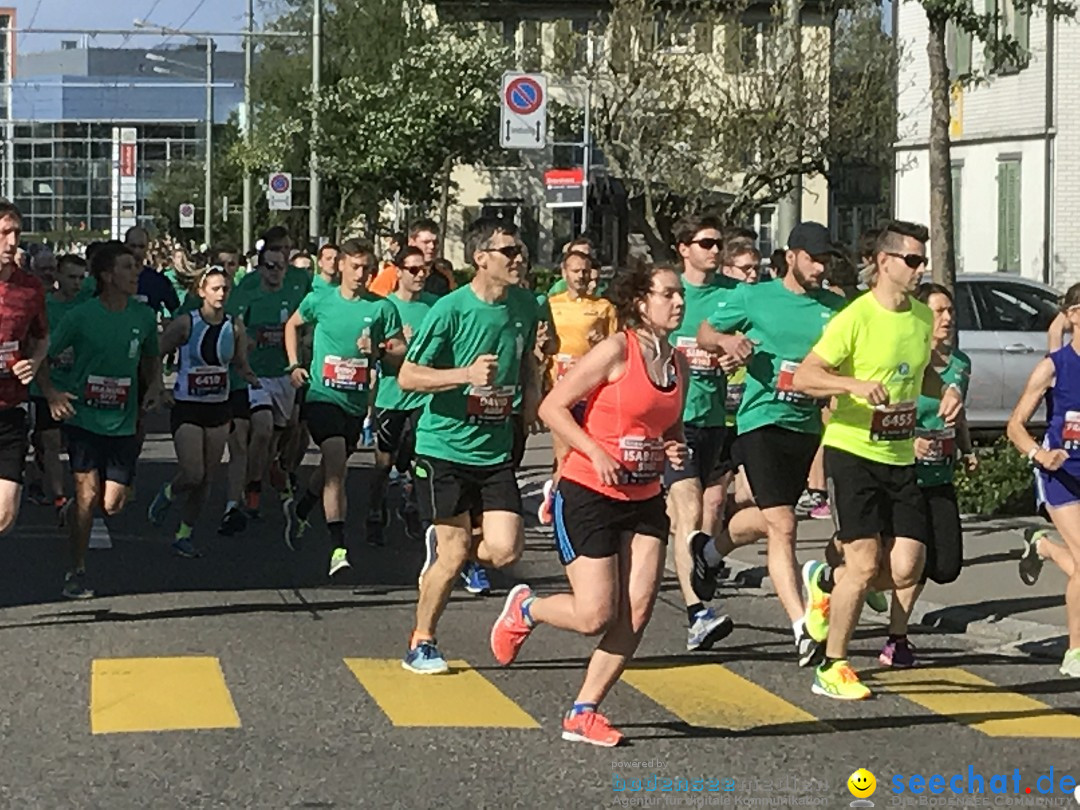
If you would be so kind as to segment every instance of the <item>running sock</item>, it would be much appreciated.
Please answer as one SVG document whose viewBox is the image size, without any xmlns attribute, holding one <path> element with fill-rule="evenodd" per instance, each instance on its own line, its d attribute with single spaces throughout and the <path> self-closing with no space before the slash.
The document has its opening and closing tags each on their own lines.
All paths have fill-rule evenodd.
<svg viewBox="0 0 1080 810">
<path fill-rule="evenodd" d="M 819 584 L 823 592 L 827 593 L 831 593 L 835 584 L 834 577 L 834 572 L 831 566 L 826 565 L 825 569 L 819 578 Z"/>
<path fill-rule="evenodd" d="M 175 535 L 176 540 L 189 539 L 192 535 L 193 531 L 193 527 L 181 521 Z"/>
<path fill-rule="evenodd" d="M 801 618 L 791 623 L 796 642 L 799 641 L 805 627 L 805 620 Z"/>
<path fill-rule="evenodd" d="M 297 516 L 302 520 L 306 520 L 313 510 L 319 499 L 319 494 L 313 493 L 309 490 L 306 490 L 297 504 L 296 509 Z"/>
<path fill-rule="evenodd" d="M 893 643 L 908 639 L 907 638 L 907 634 L 894 634 L 890 633 L 888 636 L 888 641 Z"/>
<path fill-rule="evenodd" d="M 823 498 L 827 499 L 828 495 L 827 490 L 819 489 L 814 489 L 808 488 L 808 493 L 812 495 L 819 495 Z"/>
<path fill-rule="evenodd" d="M 693 624 L 698 613 L 704 610 L 705 606 L 700 602 L 686 607 L 689 624 Z"/>
<path fill-rule="evenodd" d="M 345 525 L 343 521 L 337 521 L 326 524 L 334 548 L 344 548 L 344 527 Z"/>
<path fill-rule="evenodd" d="M 421 635 L 415 630 L 410 634 L 409 643 L 409 649 L 415 649 L 418 644 L 425 641 L 434 644 L 436 639 L 429 635 Z"/>
<path fill-rule="evenodd" d="M 574 703 L 569 714 L 572 716 L 588 712 L 596 712 L 597 707 L 597 703 Z"/>
<path fill-rule="evenodd" d="M 836 658 L 832 658 L 827 656 L 823 658 L 822 662 L 819 667 L 822 672 L 828 671 L 832 666 L 842 659 Z"/>
<path fill-rule="evenodd" d="M 536 597 L 530 597 L 522 602 L 521 609 L 521 616 L 526 625 L 531 628 L 535 626 L 534 620 L 531 616 L 531 606 Z"/>
<path fill-rule="evenodd" d="M 703 555 L 706 562 L 709 567 L 715 569 L 721 566 L 724 558 L 717 549 L 714 541 L 710 539 L 710 542 L 705 545 Z"/>
</svg>

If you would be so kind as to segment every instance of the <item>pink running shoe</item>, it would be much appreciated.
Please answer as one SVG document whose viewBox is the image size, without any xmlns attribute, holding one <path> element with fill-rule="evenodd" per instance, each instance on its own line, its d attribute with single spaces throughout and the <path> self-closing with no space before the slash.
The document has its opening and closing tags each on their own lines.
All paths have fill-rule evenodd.
<svg viewBox="0 0 1080 810">
<path fill-rule="evenodd" d="M 526 623 L 522 610 L 522 603 L 532 596 L 531 588 L 524 584 L 520 584 L 512 589 L 508 595 L 503 609 L 491 630 L 490 643 L 493 654 L 497 662 L 505 667 L 512 664 L 525 641 L 534 628 Z"/>
</svg>

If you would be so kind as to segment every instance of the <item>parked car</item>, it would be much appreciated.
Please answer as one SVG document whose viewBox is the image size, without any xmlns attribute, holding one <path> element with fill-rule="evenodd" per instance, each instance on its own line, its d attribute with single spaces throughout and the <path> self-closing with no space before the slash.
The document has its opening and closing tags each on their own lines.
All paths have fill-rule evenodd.
<svg viewBox="0 0 1080 810">
<path fill-rule="evenodd" d="M 958 275 L 955 291 L 959 346 L 973 361 L 967 408 L 968 424 L 975 429 L 1000 429 L 1004 427 L 1034 366 L 1047 353 L 1047 329 L 1059 311 L 1060 293 L 1045 284 L 1003 273 Z M 1041 406 L 1033 421 L 1045 424 L 1045 409 Z"/>
</svg>

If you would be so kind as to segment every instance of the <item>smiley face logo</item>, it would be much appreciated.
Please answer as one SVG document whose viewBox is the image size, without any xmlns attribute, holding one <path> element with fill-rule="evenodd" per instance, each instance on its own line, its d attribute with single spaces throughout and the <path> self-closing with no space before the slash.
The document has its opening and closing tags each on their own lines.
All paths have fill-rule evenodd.
<svg viewBox="0 0 1080 810">
<path fill-rule="evenodd" d="M 875 792 L 876 786 L 876 780 L 872 773 L 862 767 L 851 774 L 847 783 L 850 793 L 857 798 L 865 798 L 871 796 Z"/>
</svg>

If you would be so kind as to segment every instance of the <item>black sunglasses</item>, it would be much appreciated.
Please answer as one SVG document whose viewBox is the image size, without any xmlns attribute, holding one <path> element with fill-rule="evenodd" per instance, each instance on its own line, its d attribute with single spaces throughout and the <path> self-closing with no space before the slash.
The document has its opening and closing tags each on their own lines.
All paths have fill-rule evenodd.
<svg viewBox="0 0 1080 810">
<path fill-rule="evenodd" d="M 902 259 L 907 266 L 911 269 L 915 269 L 927 264 L 927 257 L 920 254 L 903 254 L 891 252 L 886 252 L 886 255 L 897 258 Z"/>
<path fill-rule="evenodd" d="M 518 245 L 509 245 L 498 248 L 486 248 L 481 252 L 492 252 L 499 253 L 506 257 L 508 260 L 512 260 L 522 255 L 523 251 L 522 247 Z"/>
<path fill-rule="evenodd" d="M 722 240 L 714 238 L 702 238 L 704 239 L 691 240 L 691 244 L 696 244 L 701 246 L 705 250 L 710 250 L 716 247 L 722 246 Z"/>
<path fill-rule="evenodd" d="M 403 267 L 401 269 L 415 276 L 428 271 L 429 268 L 425 265 L 419 265 L 421 266 Z"/>
</svg>

